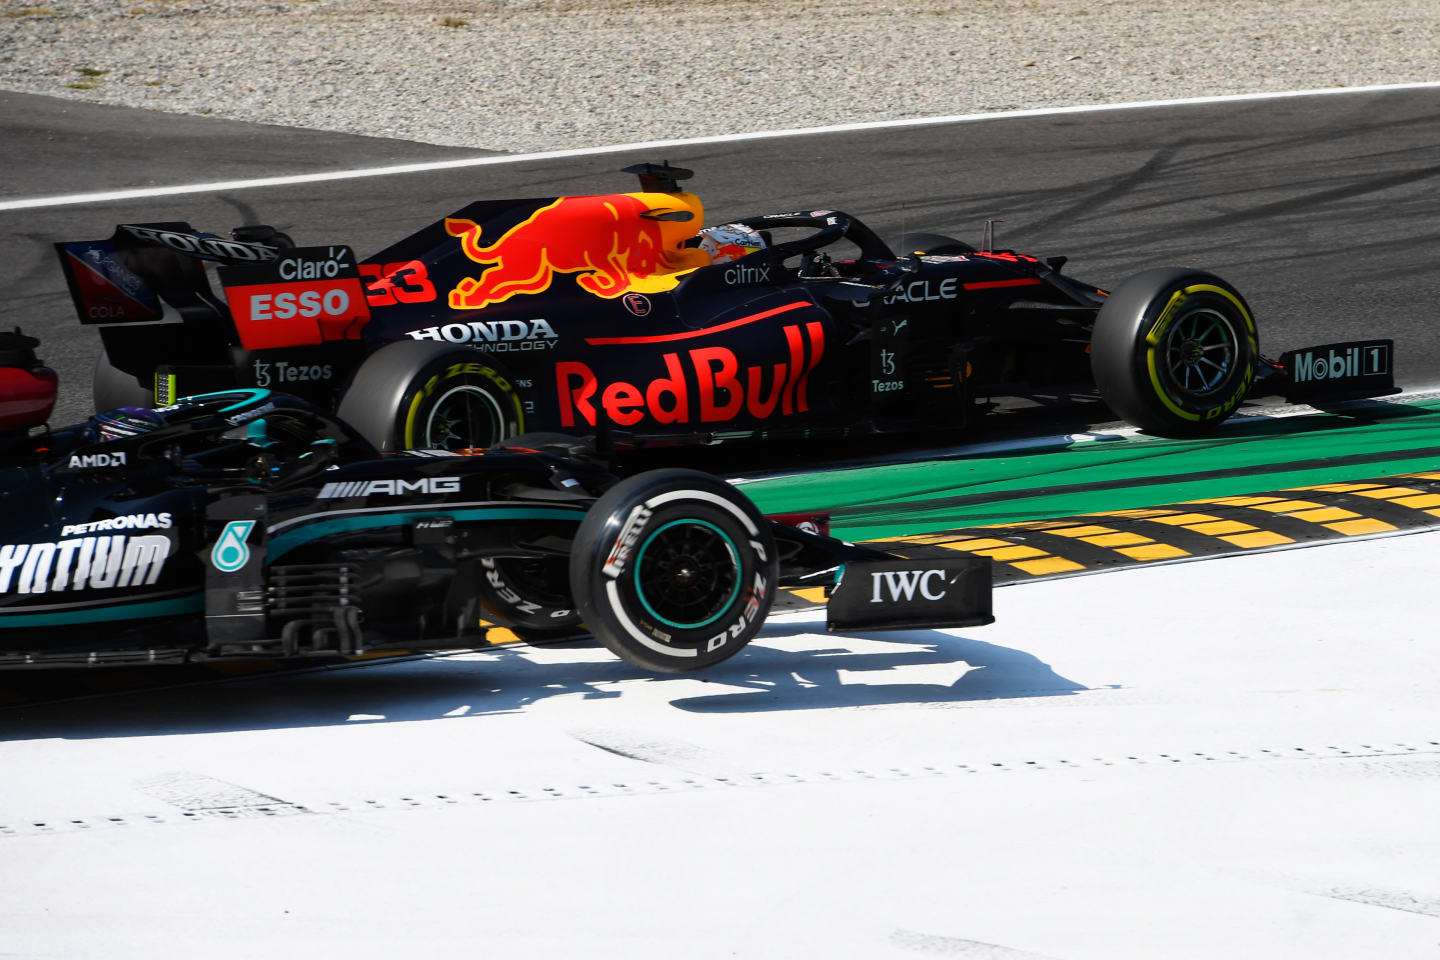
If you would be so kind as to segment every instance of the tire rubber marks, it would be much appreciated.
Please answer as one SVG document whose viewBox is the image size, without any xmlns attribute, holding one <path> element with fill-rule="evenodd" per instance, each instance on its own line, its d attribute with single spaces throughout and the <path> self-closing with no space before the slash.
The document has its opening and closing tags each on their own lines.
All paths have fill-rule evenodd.
<svg viewBox="0 0 1440 960">
<path fill-rule="evenodd" d="M 704 789 L 721 791 L 827 783 L 897 782 L 935 778 L 1019 774 L 1065 777 L 1078 774 L 1090 780 L 1107 769 L 1162 771 L 1171 767 L 1245 763 L 1284 764 L 1314 762 L 1347 763 L 1394 757 L 1433 757 L 1440 753 L 1440 740 L 1414 738 L 1399 742 L 1382 741 L 1306 746 L 1279 742 L 1266 749 L 1252 744 L 1215 745 L 1202 749 L 1056 757 L 1052 755 L 937 755 L 928 762 L 860 767 L 843 764 L 824 770 L 808 769 L 736 773 L 724 776 L 677 774 L 636 777 L 603 777 L 582 784 L 569 781 L 510 784 L 502 782 L 456 786 L 442 793 L 422 789 L 399 795 L 336 799 L 316 797 L 256 806 L 238 806 L 178 811 L 98 814 L 0 822 L 0 838 L 119 829 L 138 826 L 160 826 L 293 815 L 358 814 L 551 801 L 685 794 Z"/>
</svg>

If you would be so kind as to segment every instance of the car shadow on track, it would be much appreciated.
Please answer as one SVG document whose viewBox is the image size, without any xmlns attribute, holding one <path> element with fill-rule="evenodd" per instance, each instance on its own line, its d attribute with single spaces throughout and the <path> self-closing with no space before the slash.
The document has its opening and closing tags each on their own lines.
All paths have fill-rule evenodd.
<svg viewBox="0 0 1440 960">
<path fill-rule="evenodd" d="M 941 631 L 914 630 L 861 637 L 815 634 L 812 627 L 771 627 L 741 655 L 706 671 L 704 680 L 729 689 L 672 699 L 671 705 L 688 711 L 706 713 L 799 710 L 889 704 L 955 702 L 1072 695 L 1090 688 L 1055 673 L 1048 664 L 1023 651 Z"/>
<path fill-rule="evenodd" d="M 336 726 L 523 714 L 539 702 L 559 697 L 633 702 L 637 709 L 724 713 L 960 702 L 1071 695 L 1089 689 L 1054 672 L 1048 665 L 1026 652 L 944 632 L 919 630 L 864 637 L 817 634 L 818 624 L 769 624 L 759 638 L 736 657 L 699 673 L 656 677 L 619 660 L 595 645 L 569 644 L 546 648 L 504 647 L 460 655 L 270 675 L 9 708 L 0 712 L 0 742 L 45 739 L 95 739 Z"/>
</svg>

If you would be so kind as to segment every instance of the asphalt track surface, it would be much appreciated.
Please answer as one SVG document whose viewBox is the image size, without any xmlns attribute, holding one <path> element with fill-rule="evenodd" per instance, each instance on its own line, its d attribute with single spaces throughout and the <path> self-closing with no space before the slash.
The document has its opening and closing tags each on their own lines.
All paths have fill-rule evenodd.
<svg viewBox="0 0 1440 960">
<path fill-rule="evenodd" d="M 1395 338 L 1397 382 L 1412 390 L 1440 383 L 1440 340 L 1430 332 L 1440 298 L 1440 91 L 1432 88 L 1230 103 L 1186 105 L 757 140 L 665 150 L 663 158 L 698 171 L 692 187 L 707 203 L 707 222 L 795 208 L 836 207 L 857 215 L 887 237 L 921 229 L 978 241 L 985 218 L 999 218 L 997 246 L 1070 259 L 1067 272 L 1105 286 L 1152 266 L 1185 265 L 1214 270 L 1244 291 L 1260 322 L 1262 351 L 1273 357 L 1289 347 L 1365 337 Z M 606 154 L 375 178 L 0 212 L 0 326 L 20 325 L 44 339 L 43 357 L 63 375 L 61 422 L 88 414 L 88 379 L 99 344 L 95 332 L 77 326 L 50 241 L 107 237 L 116 223 L 179 218 L 217 233 L 246 222 L 271 222 L 304 244 L 342 242 L 368 254 L 475 199 L 630 190 L 618 168 L 652 156 Z M 16 198 L 82 190 L 287 174 L 466 156 L 448 148 L 102 107 L 0 94 L 0 166 L 10 172 L 4 194 Z"/>
<path fill-rule="evenodd" d="M 0 924 L 18 954 L 280 956 L 364 958 L 488 945 L 522 956 L 912 956 L 917 953 L 1000 958 L 1424 956 L 1435 948 L 1434 677 L 1433 533 L 1021 586 L 1000 592 L 1000 621 L 982 631 L 907 631 L 872 639 L 821 634 L 819 622 L 776 618 L 750 650 L 702 676 L 653 679 L 592 647 L 523 648 L 258 678 L 7 710 L 0 726 L 0 758 L 17 789 L 0 796 L 0 838 L 10 859 Z M 1004 217 L 1002 243 L 1072 258 L 1073 273 L 1105 283 L 1159 262 L 1209 266 L 1240 284 L 1257 310 L 1267 353 L 1305 342 L 1389 334 L 1399 342 L 1399 381 L 1414 389 L 1440 381 L 1429 323 L 1436 268 L 1435 91 L 851 134 L 700 149 L 668 158 L 697 168 L 713 217 L 823 203 L 857 212 L 889 235 L 920 225 L 974 239 L 984 216 Z M 115 221 L 177 217 L 213 229 L 266 218 L 307 242 L 346 241 L 364 253 L 474 197 L 626 189 L 611 172 L 631 158 L 612 157 L 0 215 L 2 321 L 42 333 L 78 409 L 96 338 L 74 325 L 47 240 L 107 236 Z M 12 125 L 0 137 L 11 196 L 348 166 L 421 159 L 429 147 L 276 131 L 269 160 L 210 158 L 222 143 L 247 158 L 243 124 L 224 141 L 164 138 L 207 122 L 84 107 L 111 118 L 108 130 L 54 123 L 57 148 Z M 0 96 L 0 128 L 12 122 L 12 98 Z"/>
<path fill-rule="evenodd" d="M 510 648 L 352 669 L 312 671 L 0 711 L 0 758 L 10 790 L 0 790 L 0 922 L 7 954 L 20 957 L 389 959 L 409 956 L 759 958 L 1029 960 L 1396 960 L 1435 956 L 1440 832 L 1434 797 L 1440 759 L 1434 696 L 1440 677 L 1432 567 L 1440 532 L 1022 585 L 997 592 L 997 623 L 980 629 L 827 635 L 814 615 L 773 619 L 745 652 L 701 674 L 652 677 L 593 647 Z"/>
</svg>

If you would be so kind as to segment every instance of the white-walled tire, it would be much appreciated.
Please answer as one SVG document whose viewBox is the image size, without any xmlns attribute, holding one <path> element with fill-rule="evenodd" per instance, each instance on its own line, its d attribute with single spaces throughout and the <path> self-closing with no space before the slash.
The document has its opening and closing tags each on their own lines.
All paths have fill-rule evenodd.
<svg viewBox="0 0 1440 960">
<path fill-rule="evenodd" d="M 527 642 L 538 643 L 578 636 L 586 631 L 569 595 L 567 578 L 568 572 L 566 559 L 494 558 L 481 559 L 476 593 L 482 618 L 507 628 Z"/>
<path fill-rule="evenodd" d="M 584 622 L 604 645 L 634 665 L 656 672 L 679 673 L 708 667 L 738 653 L 761 627 L 775 597 L 777 578 L 776 550 L 769 524 L 749 500 L 727 483 L 695 470 L 668 469 L 646 472 L 619 482 L 595 503 L 577 532 L 570 564 L 571 590 Z"/>
</svg>

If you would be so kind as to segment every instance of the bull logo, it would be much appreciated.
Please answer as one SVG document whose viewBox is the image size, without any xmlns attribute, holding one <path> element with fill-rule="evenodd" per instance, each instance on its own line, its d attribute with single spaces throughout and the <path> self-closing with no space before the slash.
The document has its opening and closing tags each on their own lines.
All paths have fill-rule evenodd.
<svg viewBox="0 0 1440 960">
<path fill-rule="evenodd" d="M 477 263 L 492 265 L 477 278 L 464 278 L 449 294 L 448 303 L 455 310 L 477 310 L 521 294 L 535 294 L 549 289 L 556 273 L 574 274 L 580 288 L 600 298 L 615 299 L 635 289 L 654 292 L 671 288 L 674 273 L 710 264 L 705 251 L 683 247 L 700 227 L 702 209 L 698 199 L 688 194 L 615 194 L 561 198 L 539 209 L 487 246 L 481 243 L 481 225 L 464 218 L 447 218 L 444 225 L 449 235 L 459 238 L 465 255 Z"/>
</svg>

